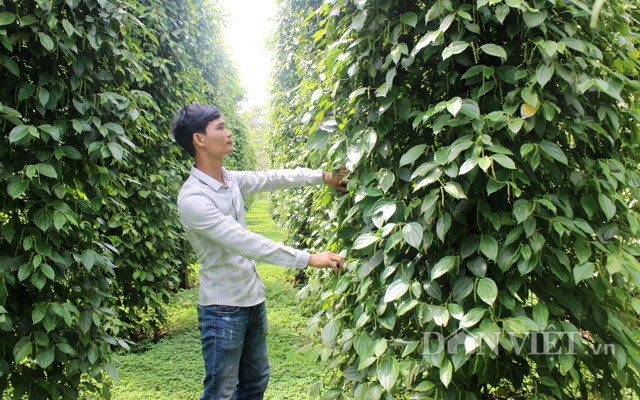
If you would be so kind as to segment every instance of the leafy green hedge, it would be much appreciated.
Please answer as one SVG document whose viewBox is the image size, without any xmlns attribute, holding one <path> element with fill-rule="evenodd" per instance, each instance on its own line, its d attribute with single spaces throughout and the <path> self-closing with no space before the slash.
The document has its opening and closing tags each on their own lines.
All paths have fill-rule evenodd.
<svg viewBox="0 0 640 400">
<path fill-rule="evenodd" d="M 241 94 L 236 75 L 220 41 L 221 12 L 204 1 L 34 0 L 17 2 L 0 2 L 0 123 L 4 132 L 0 146 L 0 181 L 5 189 L 0 194 L 0 392 L 18 398 L 75 398 L 81 389 L 98 390 L 94 383 L 107 375 L 116 376 L 115 368 L 109 363 L 111 350 L 125 347 L 141 333 L 148 332 L 162 322 L 162 307 L 172 286 L 178 286 L 187 265 L 193 261 L 176 215 L 175 197 L 188 172 L 187 156 L 181 153 L 170 136 L 169 125 L 178 108 L 193 101 L 218 104 L 236 135 L 237 150 L 230 162 L 230 168 L 251 167 L 245 160 L 244 126 L 232 107 Z"/>
<path fill-rule="evenodd" d="M 345 165 L 356 172 L 349 185 L 350 192 L 331 204 L 329 195 L 304 192 L 284 203 L 278 213 L 288 219 L 289 228 L 305 233 L 293 237 L 309 246 L 345 249 L 350 261 L 344 274 L 308 285 L 303 292 L 317 302 L 311 323 L 319 332 L 321 356 L 337 374 L 322 398 L 368 399 L 389 398 L 623 398 L 639 391 L 640 331 L 638 327 L 640 271 L 638 233 L 640 111 L 637 103 L 639 61 L 638 10 L 635 2 L 609 1 L 601 11 L 592 1 L 496 0 L 371 1 L 361 0 L 305 1 L 281 0 L 280 30 L 273 43 L 277 53 L 273 117 L 278 136 L 273 144 L 280 166 L 310 160 L 315 164 Z M 312 204 L 309 212 L 295 212 L 297 204 Z"/>
</svg>

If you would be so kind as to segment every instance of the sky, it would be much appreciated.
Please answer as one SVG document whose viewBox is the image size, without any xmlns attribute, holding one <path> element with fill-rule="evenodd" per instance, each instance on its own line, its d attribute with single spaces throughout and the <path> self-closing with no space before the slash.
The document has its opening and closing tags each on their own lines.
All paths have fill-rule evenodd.
<svg viewBox="0 0 640 400">
<path fill-rule="evenodd" d="M 233 59 L 239 72 L 242 84 L 246 91 L 247 104 L 265 105 L 268 97 L 268 84 L 271 68 L 271 56 L 267 48 L 266 41 L 274 26 L 273 19 L 276 13 L 275 0 L 218 0 L 227 15 L 228 25 L 224 33 Z"/>
</svg>

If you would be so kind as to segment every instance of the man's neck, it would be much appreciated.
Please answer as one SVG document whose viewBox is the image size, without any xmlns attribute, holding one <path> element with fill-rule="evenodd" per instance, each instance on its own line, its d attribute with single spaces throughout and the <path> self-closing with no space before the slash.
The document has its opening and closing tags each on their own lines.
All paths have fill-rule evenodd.
<svg viewBox="0 0 640 400">
<path fill-rule="evenodd" d="M 195 167 L 202 172 L 217 180 L 217 181 L 225 185 L 222 175 L 222 167 L 223 163 L 222 158 L 218 159 L 213 159 L 202 157 L 195 156 Z"/>
</svg>

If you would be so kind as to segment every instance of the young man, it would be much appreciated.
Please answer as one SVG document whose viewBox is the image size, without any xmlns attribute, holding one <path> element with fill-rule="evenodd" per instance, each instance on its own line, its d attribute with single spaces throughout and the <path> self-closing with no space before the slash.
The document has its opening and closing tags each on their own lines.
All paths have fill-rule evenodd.
<svg viewBox="0 0 640 400">
<path fill-rule="evenodd" d="M 269 366 L 266 341 L 267 328 L 264 287 L 257 272 L 255 260 L 282 266 L 302 269 L 308 266 L 320 268 L 330 267 L 337 273 L 344 263 L 343 257 L 328 251 L 316 254 L 310 254 L 273 241 L 247 230 L 242 195 L 254 192 L 320 184 L 324 183 L 344 192 L 344 169 L 334 173 L 302 168 L 261 172 L 229 171 L 223 168 L 223 158 L 233 151 L 232 133 L 228 130 L 219 110 L 215 106 L 198 104 L 184 107 L 178 113 L 171 128 L 177 141 L 194 159 L 195 163 L 178 196 L 178 210 L 182 224 L 202 266 L 199 273 L 201 283 L 197 308 L 205 368 L 204 391 L 201 399 L 262 399 L 269 377 Z"/>
</svg>

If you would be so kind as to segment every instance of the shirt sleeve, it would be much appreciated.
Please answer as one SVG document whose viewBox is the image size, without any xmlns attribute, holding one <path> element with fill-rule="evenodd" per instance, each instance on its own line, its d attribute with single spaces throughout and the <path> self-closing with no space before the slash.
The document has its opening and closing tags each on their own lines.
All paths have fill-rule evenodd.
<svg viewBox="0 0 640 400">
<path fill-rule="evenodd" d="M 304 168 L 295 168 L 297 169 L 281 170 L 257 171 L 244 171 L 232 172 L 237 180 L 241 193 L 246 194 L 263 191 L 268 191 L 313 185 L 319 185 L 323 183 L 323 171 Z"/>
<path fill-rule="evenodd" d="M 216 208 L 206 196 L 197 194 L 191 194 L 182 199 L 178 204 L 180 218 L 185 230 L 189 230 L 204 236 L 229 251 L 247 258 L 285 267 L 291 267 L 303 269 L 308 265 L 310 254 L 274 241 L 248 230 L 230 216 L 225 215 Z"/>
</svg>

